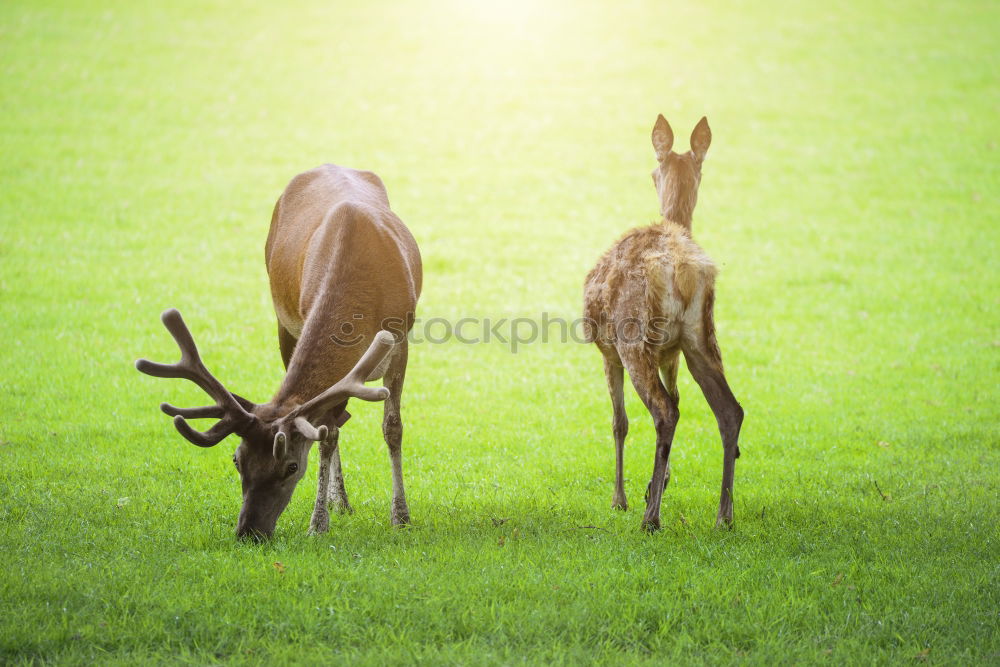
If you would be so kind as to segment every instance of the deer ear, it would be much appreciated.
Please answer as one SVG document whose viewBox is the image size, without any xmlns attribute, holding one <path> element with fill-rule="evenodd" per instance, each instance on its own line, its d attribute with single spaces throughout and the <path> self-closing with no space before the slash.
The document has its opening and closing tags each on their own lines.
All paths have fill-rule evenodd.
<svg viewBox="0 0 1000 667">
<path fill-rule="evenodd" d="M 662 114 L 658 114 L 652 133 L 652 143 L 656 154 L 657 160 L 661 163 L 665 161 L 672 148 L 674 137 L 672 130 L 669 124 Z"/>
<path fill-rule="evenodd" d="M 712 134 L 706 117 L 702 117 L 694 129 L 692 133 L 690 141 L 691 149 L 699 160 L 703 160 L 711 143 Z"/>
</svg>

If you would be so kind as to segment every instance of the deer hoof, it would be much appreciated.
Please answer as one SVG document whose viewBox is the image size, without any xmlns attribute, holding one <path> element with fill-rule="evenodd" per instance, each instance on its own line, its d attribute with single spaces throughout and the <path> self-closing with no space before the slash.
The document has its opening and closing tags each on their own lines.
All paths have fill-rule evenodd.
<svg viewBox="0 0 1000 667">
<path fill-rule="evenodd" d="M 310 523 L 309 532 L 310 535 L 316 535 L 328 532 L 329 528 L 329 515 L 323 512 L 322 516 L 318 516 L 314 515 Z"/>
<path fill-rule="evenodd" d="M 401 507 L 397 506 L 393 506 L 390 517 L 392 526 L 402 526 L 410 524 L 410 519 L 408 507 L 404 505 Z"/>
<path fill-rule="evenodd" d="M 355 509 L 345 500 L 331 500 L 328 504 L 329 509 L 339 515 L 353 514 Z"/>
<path fill-rule="evenodd" d="M 734 526 L 732 517 L 719 516 L 717 520 L 715 525 L 716 529 L 732 530 Z"/>
<path fill-rule="evenodd" d="M 616 494 L 613 498 L 612 508 L 618 510 L 627 511 L 628 505 L 626 497 L 623 495 L 620 496 Z"/>
<path fill-rule="evenodd" d="M 642 523 L 642 530 L 648 533 L 652 533 L 656 532 L 660 530 L 660 521 L 659 517 L 649 519 L 644 519 Z"/>
</svg>

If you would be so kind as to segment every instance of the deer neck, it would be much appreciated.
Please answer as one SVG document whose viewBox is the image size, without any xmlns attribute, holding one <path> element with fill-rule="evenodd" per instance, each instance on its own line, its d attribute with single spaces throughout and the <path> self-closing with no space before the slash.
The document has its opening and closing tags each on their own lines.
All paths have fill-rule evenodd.
<svg viewBox="0 0 1000 667">
<path fill-rule="evenodd" d="M 331 314 L 315 312 L 307 320 L 289 362 L 285 376 L 271 403 L 281 405 L 293 405 L 302 404 L 320 394 L 349 372 L 363 348 L 359 346 L 371 341 L 371 336 L 364 336 L 362 331 L 352 331 L 350 337 L 341 344 L 336 342 L 345 335 L 339 329 L 339 319 Z M 349 344 L 354 338 L 362 339 L 354 347 Z"/>
<path fill-rule="evenodd" d="M 688 197 L 674 196 L 666 199 L 661 206 L 661 213 L 665 221 L 670 221 L 686 229 L 690 234 L 692 222 L 693 212 L 696 201 L 695 197 Z"/>
</svg>

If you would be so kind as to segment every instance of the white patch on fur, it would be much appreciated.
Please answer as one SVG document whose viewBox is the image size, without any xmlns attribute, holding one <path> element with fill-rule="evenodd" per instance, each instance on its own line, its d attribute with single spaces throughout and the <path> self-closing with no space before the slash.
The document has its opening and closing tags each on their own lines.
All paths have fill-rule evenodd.
<svg viewBox="0 0 1000 667">
<path fill-rule="evenodd" d="M 665 241 L 658 250 L 645 256 L 645 269 L 654 300 L 648 304 L 655 312 L 650 312 L 647 316 L 659 318 L 655 324 L 657 336 L 663 336 L 662 346 L 671 347 L 679 343 L 682 335 L 699 334 L 703 325 L 702 314 L 704 298 L 707 290 L 713 284 L 717 270 L 711 259 L 679 226 L 668 223 L 669 227 Z"/>
</svg>

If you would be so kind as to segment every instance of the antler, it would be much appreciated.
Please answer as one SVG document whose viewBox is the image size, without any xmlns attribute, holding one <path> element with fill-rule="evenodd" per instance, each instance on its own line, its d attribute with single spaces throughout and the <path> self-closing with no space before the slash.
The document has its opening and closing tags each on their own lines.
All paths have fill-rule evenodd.
<svg viewBox="0 0 1000 667">
<path fill-rule="evenodd" d="M 339 405 L 352 397 L 368 401 L 381 401 L 388 398 L 389 390 L 385 387 L 370 387 L 363 384 L 394 347 L 394 336 L 386 331 L 380 331 L 375 337 L 368 349 L 354 367 L 346 376 L 323 392 L 295 409 L 284 417 L 278 431 L 275 435 L 274 454 L 276 458 L 281 458 L 287 439 L 287 424 L 293 424 L 300 433 L 311 440 L 324 440 L 329 430 L 325 426 L 315 427 L 307 420 L 307 415 Z"/>
<path fill-rule="evenodd" d="M 181 360 L 175 364 L 162 364 L 143 359 L 136 360 L 135 367 L 142 373 L 159 378 L 181 378 L 191 380 L 216 401 L 216 405 L 193 408 L 179 408 L 163 402 L 160 407 L 163 412 L 174 417 L 173 422 L 178 432 L 193 444 L 203 447 L 212 447 L 232 433 L 244 430 L 258 419 L 248 411 L 254 409 L 252 403 L 229 392 L 222 383 L 207 370 L 202 361 L 192 337 L 179 312 L 175 309 L 169 309 L 160 316 L 162 321 L 177 343 L 181 353 Z M 219 418 L 218 422 L 206 432 L 195 431 L 185 420 L 198 418 Z"/>
<path fill-rule="evenodd" d="M 363 384 L 366 380 L 394 347 L 394 337 L 387 331 L 380 331 L 375 337 L 368 349 L 354 367 L 346 376 L 329 388 L 293 411 L 293 418 L 309 414 L 322 407 L 333 407 L 353 397 L 368 401 L 382 401 L 389 397 L 389 390 L 385 387 L 370 387 Z"/>
</svg>

